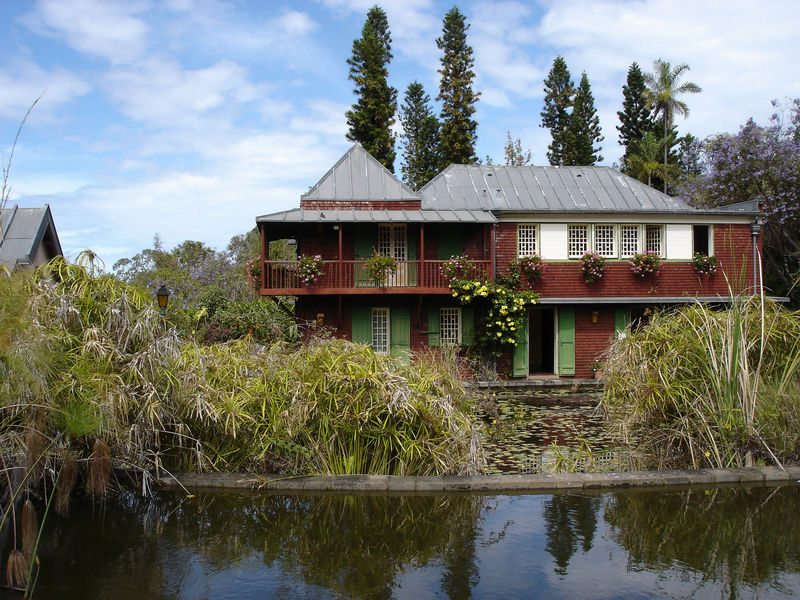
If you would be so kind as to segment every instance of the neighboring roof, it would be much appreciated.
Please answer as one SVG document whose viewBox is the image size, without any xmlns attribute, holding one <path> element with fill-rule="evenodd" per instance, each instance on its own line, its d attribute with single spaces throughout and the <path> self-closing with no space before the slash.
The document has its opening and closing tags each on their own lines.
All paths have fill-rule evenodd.
<svg viewBox="0 0 800 600">
<path fill-rule="evenodd" d="M 642 213 L 717 214 L 724 212 L 730 215 L 731 210 L 698 210 L 610 167 L 586 166 L 554 167 L 550 166 L 451 165 L 421 189 L 423 209 L 449 209 L 490 210 L 498 212 L 591 213 Z"/>
<path fill-rule="evenodd" d="M 260 216 L 256 218 L 256 223 L 323 223 L 328 222 L 332 224 L 339 223 L 373 222 L 378 223 L 493 223 L 497 220 L 491 213 L 479 210 L 332 210 L 314 210 L 294 209 Z"/>
<path fill-rule="evenodd" d="M 385 201 L 420 200 L 420 195 L 404 184 L 356 142 L 345 154 L 307 193 L 301 196 L 301 200 Z"/>
<path fill-rule="evenodd" d="M 62 250 L 50 209 L 46 203 L 43 208 L 19 208 L 16 204 L 12 208 L 0 210 L 0 264 L 11 267 L 17 264 L 33 264 L 39 247 L 44 244 L 50 257 L 62 254 Z"/>
</svg>

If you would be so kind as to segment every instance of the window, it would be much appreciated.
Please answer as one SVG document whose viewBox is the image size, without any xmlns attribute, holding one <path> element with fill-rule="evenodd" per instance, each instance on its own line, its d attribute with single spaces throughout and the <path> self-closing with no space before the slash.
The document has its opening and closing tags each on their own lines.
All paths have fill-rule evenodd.
<svg viewBox="0 0 800 600">
<path fill-rule="evenodd" d="M 594 225 L 594 250 L 603 257 L 616 257 L 615 246 L 615 225 Z"/>
<path fill-rule="evenodd" d="M 707 255 L 711 255 L 710 248 L 710 227 L 707 225 L 693 225 L 693 253 L 697 253 L 699 252 Z"/>
<path fill-rule="evenodd" d="M 375 308 L 371 310 L 372 332 L 372 348 L 377 352 L 389 352 L 389 308 Z"/>
<path fill-rule="evenodd" d="M 645 225 L 645 251 L 653 252 L 662 257 L 664 256 L 663 238 L 664 240 L 663 225 Z"/>
<path fill-rule="evenodd" d="M 537 252 L 537 248 L 536 237 L 537 229 L 536 225 L 518 225 L 518 258 L 535 255 Z"/>
<path fill-rule="evenodd" d="M 440 311 L 440 339 L 442 345 L 461 345 L 461 334 L 462 329 L 461 324 L 461 308 L 442 308 Z"/>
<path fill-rule="evenodd" d="M 637 225 L 620 225 L 620 258 L 629 258 L 639 251 L 639 235 L 640 227 Z"/>
<path fill-rule="evenodd" d="M 589 247 L 588 240 L 588 225 L 568 225 L 568 254 L 569 258 L 579 258 L 588 251 Z"/>
<path fill-rule="evenodd" d="M 383 255 L 387 256 L 391 256 L 398 261 L 406 261 L 406 226 L 402 224 L 400 225 L 379 225 L 378 246 L 378 252 Z"/>
</svg>

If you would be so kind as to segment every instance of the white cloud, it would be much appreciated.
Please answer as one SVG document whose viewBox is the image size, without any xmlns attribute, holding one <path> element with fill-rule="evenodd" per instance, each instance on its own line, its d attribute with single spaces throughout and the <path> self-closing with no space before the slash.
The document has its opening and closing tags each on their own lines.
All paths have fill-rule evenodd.
<svg viewBox="0 0 800 600">
<path fill-rule="evenodd" d="M 289 11 L 276 19 L 275 22 L 285 34 L 293 36 L 300 35 L 306 35 L 314 31 L 317 27 L 316 23 L 305 13 L 294 11 Z"/>
<path fill-rule="evenodd" d="M 40 96 L 44 95 L 36 107 L 35 121 L 51 121 L 59 107 L 89 92 L 90 88 L 88 83 L 61 67 L 56 67 L 51 70 L 45 70 L 35 63 L 25 60 L 11 60 L 6 68 L 0 68 L 0 89 L 4 91 L 0 95 L 0 117 L 9 118 L 19 122 L 31 104 Z"/>
<path fill-rule="evenodd" d="M 130 62 L 142 56 L 145 49 L 148 28 L 144 21 L 134 16 L 145 8 L 144 3 L 128 0 L 39 0 L 33 12 L 26 16 L 25 21 L 33 28 L 43 32 L 62 36 L 71 47 L 77 51 L 91 56 L 103 58 L 114 64 Z"/>
</svg>

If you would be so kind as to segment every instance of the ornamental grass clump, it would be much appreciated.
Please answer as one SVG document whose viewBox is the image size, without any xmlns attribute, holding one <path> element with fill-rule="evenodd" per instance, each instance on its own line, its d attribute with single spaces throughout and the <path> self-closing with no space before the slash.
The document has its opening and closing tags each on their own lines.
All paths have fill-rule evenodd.
<svg viewBox="0 0 800 600">
<path fill-rule="evenodd" d="M 656 275 L 660 272 L 661 266 L 660 257 L 658 253 L 651 251 L 647 251 L 643 253 L 635 253 L 629 262 L 631 268 L 631 272 L 636 276 L 643 278 Z"/>
<path fill-rule="evenodd" d="M 654 315 L 648 324 L 617 340 L 610 349 L 605 364 L 605 391 L 602 405 L 621 439 L 637 447 L 646 467 L 719 467 L 748 466 L 756 463 L 779 464 L 799 461 L 800 454 L 800 313 L 787 311 L 771 301 L 757 297 L 733 297 L 726 309 L 715 310 L 700 303 L 672 312 L 661 312 Z"/>
<path fill-rule="evenodd" d="M 602 277 L 606 266 L 606 260 L 599 253 L 590 251 L 583 254 L 580 260 L 581 266 L 581 272 L 586 283 L 591 283 Z"/>
</svg>

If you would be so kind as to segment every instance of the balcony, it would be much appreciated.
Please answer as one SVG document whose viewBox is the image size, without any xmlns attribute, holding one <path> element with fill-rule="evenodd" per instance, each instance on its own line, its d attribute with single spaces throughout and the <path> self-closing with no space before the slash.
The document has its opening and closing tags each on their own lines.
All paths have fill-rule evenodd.
<svg viewBox="0 0 800 600">
<path fill-rule="evenodd" d="M 336 260 L 323 262 L 323 273 L 313 285 L 305 285 L 297 274 L 297 261 L 265 261 L 264 284 L 261 290 L 261 295 L 275 295 L 356 294 L 449 294 L 450 290 L 445 279 L 441 274 L 441 267 L 447 261 L 437 260 L 420 260 L 398 261 L 397 271 L 389 276 L 386 281 L 379 283 L 369 278 L 366 273 L 364 260 Z M 489 279 L 491 260 L 473 260 L 477 276 L 484 279 Z"/>
</svg>

